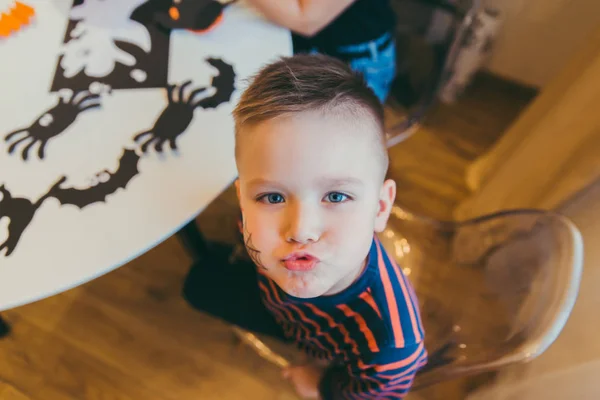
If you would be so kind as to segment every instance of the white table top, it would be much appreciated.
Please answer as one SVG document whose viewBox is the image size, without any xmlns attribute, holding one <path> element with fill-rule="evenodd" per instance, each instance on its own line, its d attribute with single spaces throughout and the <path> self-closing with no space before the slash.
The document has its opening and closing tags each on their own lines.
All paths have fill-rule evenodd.
<svg viewBox="0 0 600 400">
<path fill-rule="evenodd" d="M 168 33 L 158 31 L 153 21 L 144 25 L 129 18 L 141 20 L 154 13 L 152 6 L 169 6 L 170 0 L 86 0 L 83 6 L 72 8 L 73 0 L 28 0 L 36 11 L 35 22 L 7 39 L 0 39 L 0 211 L 0 247 L 8 243 L 12 253 L 7 256 L 7 248 L 0 249 L 0 311 L 44 298 L 79 285 L 115 269 L 166 239 L 193 218 L 235 178 L 233 123 L 230 114 L 248 78 L 267 62 L 293 51 L 289 31 L 273 26 L 239 2 L 227 8 L 222 23 L 209 33 L 200 34 L 179 30 Z M 197 93 L 188 103 L 200 103 L 194 111 L 178 103 L 179 86 L 187 80 L 193 81 L 184 90 L 184 100 L 195 88 L 208 87 L 206 91 Z M 41 139 L 51 136 L 44 146 L 44 158 L 40 159 L 39 142 L 32 145 L 24 162 L 23 155 L 32 139 L 22 140 L 9 155 L 11 145 L 28 135 Z M 166 83 L 176 85 L 171 106 L 156 128 L 151 130 L 168 103 Z M 142 153 L 142 144 L 156 137 L 165 137 L 162 152 L 158 152 L 154 142 Z M 84 100 L 87 91 L 71 97 L 72 91 L 63 89 L 88 90 L 101 96 Z M 149 130 L 154 133 L 142 136 L 136 145 L 133 137 Z M 168 138 L 176 137 L 177 152 L 172 150 Z M 217 94 L 218 101 L 199 101 Z M 28 128 L 4 140 L 11 132 Z M 74 33 L 65 35 L 68 24 Z M 230 95 L 232 82 L 236 90 Z"/>
</svg>

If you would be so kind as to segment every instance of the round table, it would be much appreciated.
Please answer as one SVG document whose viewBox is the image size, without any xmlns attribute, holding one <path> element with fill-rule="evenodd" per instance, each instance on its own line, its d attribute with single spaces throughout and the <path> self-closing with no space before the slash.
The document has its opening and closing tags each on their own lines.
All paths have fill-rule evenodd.
<svg viewBox="0 0 600 400">
<path fill-rule="evenodd" d="M 168 13 L 172 0 L 24 0 L 36 10 L 34 19 L 8 38 L 0 39 L 0 280 L 0 311 L 51 296 L 96 278 L 120 266 L 168 238 L 193 219 L 236 177 L 232 110 L 248 78 L 267 62 L 292 53 L 291 33 L 269 23 L 240 1 L 226 8 L 221 23 L 207 33 L 166 29 L 157 23 L 157 15 Z"/>
</svg>

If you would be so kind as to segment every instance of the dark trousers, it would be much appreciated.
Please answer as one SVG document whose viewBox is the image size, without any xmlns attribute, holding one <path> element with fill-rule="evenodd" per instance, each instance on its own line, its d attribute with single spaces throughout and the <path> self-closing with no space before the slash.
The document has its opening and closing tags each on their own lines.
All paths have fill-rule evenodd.
<svg viewBox="0 0 600 400">
<path fill-rule="evenodd" d="M 212 249 L 210 256 L 194 262 L 184 283 L 183 292 L 184 299 L 194 308 L 242 328 L 256 333 L 268 335 L 282 340 L 286 340 L 282 329 L 278 324 L 262 302 L 258 285 L 256 267 L 251 262 L 243 261 L 238 261 L 232 264 L 227 261 L 228 252 L 217 249 Z"/>
</svg>

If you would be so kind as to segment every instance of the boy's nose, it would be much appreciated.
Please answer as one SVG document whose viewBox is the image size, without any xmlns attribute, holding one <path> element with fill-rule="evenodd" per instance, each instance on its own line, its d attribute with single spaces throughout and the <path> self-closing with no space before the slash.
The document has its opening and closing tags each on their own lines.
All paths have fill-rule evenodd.
<svg viewBox="0 0 600 400">
<path fill-rule="evenodd" d="M 291 243 L 306 244 L 318 241 L 321 233 L 320 224 L 320 219 L 317 212 L 306 206 L 296 205 L 289 208 L 287 219 L 285 234 L 286 241 Z"/>
</svg>

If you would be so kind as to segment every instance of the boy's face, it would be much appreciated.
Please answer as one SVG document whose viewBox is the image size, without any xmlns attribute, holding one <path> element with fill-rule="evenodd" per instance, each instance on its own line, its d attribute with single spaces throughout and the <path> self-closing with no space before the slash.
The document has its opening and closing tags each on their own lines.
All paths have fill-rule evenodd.
<svg viewBox="0 0 600 400">
<path fill-rule="evenodd" d="M 381 182 L 384 172 L 376 135 L 374 124 L 369 121 L 359 123 L 356 118 L 339 116 L 328 117 L 317 113 L 306 112 L 268 120 L 246 129 L 240 136 L 242 143 L 239 147 L 238 160 L 239 179 L 237 185 L 244 221 L 244 236 L 249 253 L 260 268 L 288 294 L 302 298 L 309 298 L 336 293 L 348 287 L 361 272 L 370 248 L 374 233 L 384 230 L 395 195 L 394 181 Z"/>
</svg>

